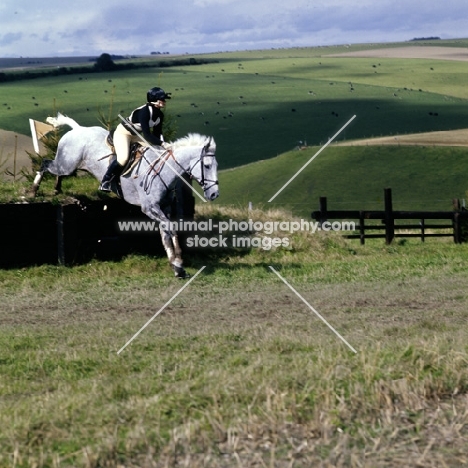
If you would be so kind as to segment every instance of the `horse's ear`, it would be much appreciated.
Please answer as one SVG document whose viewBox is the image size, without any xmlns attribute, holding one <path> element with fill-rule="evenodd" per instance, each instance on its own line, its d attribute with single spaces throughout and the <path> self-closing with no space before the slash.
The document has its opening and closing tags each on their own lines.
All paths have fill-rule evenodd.
<svg viewBox="0 0 468 468">
<path fill-rule="evenodd" d="M 211 144 L 212 138 L 211 136 L 210 136 L 207 144 L 205 145 L 204 150 L 206 152 L 208 151 Z"/>
</svg>

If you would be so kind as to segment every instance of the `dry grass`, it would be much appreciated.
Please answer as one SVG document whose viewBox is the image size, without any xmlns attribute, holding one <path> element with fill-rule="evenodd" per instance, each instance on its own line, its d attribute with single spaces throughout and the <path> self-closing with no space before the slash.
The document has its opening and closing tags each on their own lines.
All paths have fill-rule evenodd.
<svg viewBox="0 0 468 468">
<path fill-rule="evenodd" d="M 0 466 L 149 467 L 338 467 L 463 466 L 468 464 L 468 374 L 466 269 L 467 247 L 439 241 L 382 247 L 381 242 L 363 247 L 334 235 L 297 233 L 291 249 L 270 251 L 194 253 L 188 269 L 208 268 L 119 356 L 115 353 L 182 286 L 167 275 L 165 261 L 131 257 L 118 264 L 93 262 L 76 268 L 49 267 L 1 272 L 0 335 L 0 430 L 1 443 Z M 199 217 L 272 220 L 285 218 L 285 213 L 206 207 Z M 359 352 L 354 354 L 267 268 L 271 263 Z"/>
</svg>

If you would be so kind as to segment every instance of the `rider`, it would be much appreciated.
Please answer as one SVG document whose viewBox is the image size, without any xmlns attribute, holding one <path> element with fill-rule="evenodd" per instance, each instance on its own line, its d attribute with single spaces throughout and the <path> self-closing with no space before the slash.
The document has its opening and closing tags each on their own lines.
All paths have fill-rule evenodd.
<svg viewBox="0 0 468 468">
<path fill-rule="evenodd" d="M 117 158 L 111 162 L 101 182 L 99 189 L 107 192 L 111 191 L 111 183 L 114 178 L 120 176 L 129 156 L 129 151 L 130 143 L 134 141 L 140 141 L 140 138 L 135 134 L 135 130 L 142 133 L 144 138 L 148 143 L 159 146 L 163 146 L 164 140 L 162 133 L 164 114 L 161 109 L 165 107 L 166 100 L 171 98 L 170 94 L 158 87 L 153 87 L 147 93 L 147 103 L 133 111 L 128 119 L 129 123 L 120 123 L 115 130 L 113 138 L 114 146 Z"/>
</svg>

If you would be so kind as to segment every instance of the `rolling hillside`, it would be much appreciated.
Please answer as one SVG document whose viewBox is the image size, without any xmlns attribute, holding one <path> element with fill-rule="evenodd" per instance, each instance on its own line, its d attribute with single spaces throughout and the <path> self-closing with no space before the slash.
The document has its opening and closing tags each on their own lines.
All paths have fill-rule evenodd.
<svg viewBox="0 0 468 468">
<path fill-rule="evenodd" d="M 464 148 L 445 148 L 426 146 L 417 147 L 411 146 L 334 146 L 327 148 L 276 197 L 272 203 L 267 203 L 299 169 L 311 159 L 319 148 L 315 147 L 300 151 L 292 151 L 267 161 L 257 162 L 243 167 L 220 172 L 221 197 L 216 203 L 237 205 L 246 207 L 250 201 L 257 207 L 272 208 L 277 206 L 288 207 L 294 215 L 309 217 L 312 210 L 318 209 L 319 196 L 328 196 L 328 209 L 383 209 L 383 190 L 386 186 L 393 189 L 394 209 L 445 210 L 451 209 L 452 198 L 465 199 L 468 186 L 466 174 L 468 174 L 468 151 Z"/>
<path fill-rule="evenodd" d="M 376 137 L 400 138 L 404 135 L 466 129 L 468 125 L 466 75 L 466 40 L 417 44 L 411 43 L 243 52 L 210 55 L 217 63 L 88 75 L 70 75 L 2 84 L 0 91 L 0 128 L 29 135 L 28 118 L 42 120 L 58 111 L 68 114 L 84 125 L 99 125 L 99 114 L 114 120 L 119 113 L 125 115 L 142 102 L 147 87 L 158 85 L 174 93 L 167 110 L 177 123 L 179 137 L 194 131 L 214 136 L 217 143 L 223 195 L 218 203 L 234 204 L 247 202 L 265 203 L 294 173 L 322 145 L 353 115 L 358 116 L 336 140 L 341 143 Z M 447 204 L 452 197 L 464 197 L 466 188 L 463 175 L 468 171 L 463 150 L 384 148 L 341 149 L 330 147 L 274 202 L 294 205 L 303 214 L 320 195 L 328 195 L 333 203 L 379 202 L 384 185 L 391 185 L 404 203 Z M 308 144 L 309 150 L 298 152 L 293 148 Z M 448 57 L 440 58 L 444 48 Z M 414 50 L 422 52 L 415 58 Z"/>
</svg>

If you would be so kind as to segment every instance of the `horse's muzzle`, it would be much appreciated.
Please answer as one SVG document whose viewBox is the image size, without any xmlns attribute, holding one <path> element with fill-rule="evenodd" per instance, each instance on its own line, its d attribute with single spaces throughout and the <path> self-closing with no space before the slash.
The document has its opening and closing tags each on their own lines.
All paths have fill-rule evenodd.
<svg viewBox="0 0 468 468">
<path fill-rule="evenodd" d="M 204 191 L 204 195 L 207 200 L 212 201 L 219 197 L 219 191 L 218 184 L 214 184 L 206 190 Z"/>
<path fill-rule="evenodd" d="M 208 200 L 212 201 L 219 197 L 219 190 L 214 190 L 216 191 L 213 191 L 209 194 L 207 194 L 205 195 Z"/>
</svg>

